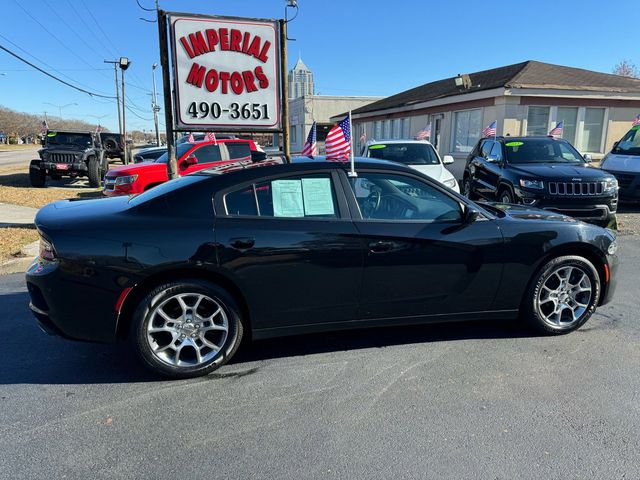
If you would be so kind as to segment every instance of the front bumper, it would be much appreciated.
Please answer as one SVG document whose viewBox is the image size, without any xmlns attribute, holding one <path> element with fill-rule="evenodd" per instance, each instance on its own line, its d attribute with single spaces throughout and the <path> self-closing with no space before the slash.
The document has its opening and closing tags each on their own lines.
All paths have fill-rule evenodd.
<svg viewBox="0 0 640 480">
<path fill-rule="evenodd" d="M 615 176 L 618 181 L 619 187 L 619 197 L 621 200 L 640 201 L 640 173 L 627 172 L 607 171 L 609 173 Z"/>
<path fill-rule="evenodd" d="M 86 175 L 88 171 L 87 165 L 83 162 L 69 163 L 58 163 L 47 161 L 41 161 L 41 167 L 45 169 L 49 174 L 53 173 L 63 175 L 67 174 Z"/>
<path fill-rule="evenodd" d="M 515 193 L 518 198 L 523 204 L 537 208 L 553 211 L 579 219 L 590 222 L 600 222 L 605 223 L 609 220 L 614 217 L 618 206 L 618 195 L 602 195 L 594 196 L 586 195 L 582 196 L 578 195 L 574 196 L 553 196 L 546 193 L 516 188 Z"/>
<path fill-rule="evenodd" d="M 614 255 L 608 254 L 606 257 L 608 272 L 609 270 L 609 281 L 605 283 L 601 296 L 599 304 L 602 305 L 609 303 L 613 298 L 617 285 L 617 275 L 618 265 L 619 261 L 617 255 L 613 254 Z"/>
</svg>

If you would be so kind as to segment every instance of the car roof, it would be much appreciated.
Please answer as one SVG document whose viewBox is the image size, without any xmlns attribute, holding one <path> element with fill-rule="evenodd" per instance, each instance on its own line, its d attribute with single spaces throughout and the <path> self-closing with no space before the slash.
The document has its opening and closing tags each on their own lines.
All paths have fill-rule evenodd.
<svg viewBox="0 0 640 480">
<path fill-rule="evenodd" d="M 390 139 L 386 140 L 371 140 L 366 143 L 366 146 L 374 145 L 379 144 L 407 144 L 405 143 L 414 144 L 426 144 L 431 145 L 430 141 L 425 140 L 407 139 Z"/>
<path fill-rule="evenodd" d="M 499 136 L 495 137 L 495 141 L 505 141 L 509 142 L 516 141 L 539 140 L 552 140 L 566 142 L 563 138 L 557 138 L 552 136 L 542 135 L 536 136 Z M 489 137 L 481 140 L 491 139 L 493 138 Z"/>
</svg>

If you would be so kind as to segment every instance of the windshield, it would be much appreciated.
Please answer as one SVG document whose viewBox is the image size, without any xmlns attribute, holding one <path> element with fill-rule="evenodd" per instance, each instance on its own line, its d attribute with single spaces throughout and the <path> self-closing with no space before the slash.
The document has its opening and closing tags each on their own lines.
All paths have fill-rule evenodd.
<svg viewBox="0 0 640 480">
<path fill-rule="evenodd" d="M 90 133 L 74 133 L 56 132 L 48 131 L 46 140 L 48 145 L 73 145 L 83 147 L 89 147 L 93 146 L 93 139 Z"/>
<path fill-rule="evenodd" d="M 617 154 L 636 155 L 640 155 L 640 125 L 633 127 L 618 143 L 616 147 L 612 151 L 612 153 Z"/>
<path fill-rule="evenodd" d="M 176 158 L 179 159 L 190 149 L 195 145 L 188 143 L 183 144 L 177 145 L 176 150 Z M 166 152 L 156 159 L 154 163 L 168 163 L 168 152 Z"/>
<path fill-rule="evenodd" d="M 436 165 L 440 163 L 438 158 L 432 146 L 424 143 L 390 143 L 388 144 L 376 144 L 368 146 L 368 156 L 371 158 L 381 159 L 398 162 L 408 165 Z"/>
<path fill-rule="evenodd" d="M 559 163 L 584 164 L 584 160 L 580 154 L 567 142 L 555 140 L 550 138 L 533 138 L 517 140 L 507 141 L 504 144 L 508 163 L 516 164 L 535 163 Z"/>
</svg>

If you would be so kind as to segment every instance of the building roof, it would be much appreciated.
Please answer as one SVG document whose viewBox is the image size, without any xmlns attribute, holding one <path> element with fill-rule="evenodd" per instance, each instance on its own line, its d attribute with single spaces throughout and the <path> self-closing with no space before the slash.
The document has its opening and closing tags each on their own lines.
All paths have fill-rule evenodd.
<svg viewBox="0 0 640 480">
<path fill-rule="evenodd" d="M 640 93 L 640 79 L 551 64 L 530 60 L 524 62 L 469 74 L 472 87 L 463 89 L 456 86 L 454 77 L 431 82 L 409 90 L 396 94 L 353 111 L 353 114 L 358 114 L 407 106 L 441 98 L 497 88 L 536 88 L 562 90 L 581 90 L 605 92 L 634 93 Z"/>
<path fill-rule="evenodd" d="M 298 59 L 293 68 L 292 71 L 301 71 L 299 70 L 306 71 L 310 71 L 310 70 L 302 60 L 303 59 L 299 58 Z"/>
</svg>

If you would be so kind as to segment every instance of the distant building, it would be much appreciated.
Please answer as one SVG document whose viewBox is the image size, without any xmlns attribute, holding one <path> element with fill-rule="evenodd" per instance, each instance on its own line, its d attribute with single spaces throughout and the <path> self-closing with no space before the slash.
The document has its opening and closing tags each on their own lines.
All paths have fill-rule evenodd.
<svg viewBox="0 0 640 480">
<path fill-rule="evenodd" d="M 545 135 L 560 121 L 564 122 L 563 138 L 571 143 L 582 153 L 589 153 L 596 159 L 601 158 L 630 127 L 633 119 L 640 111 L 640 80 L 621 76 L 534 61 L 527 61 L 521 63 L 434 81 L 353 110 L 353 133 L 357 142 L 364 131 L 367 139 L 413 138 L 417 132 L 431 124 L 431 140 L 441 155 L 450 154 L 461 160 L 465 158 L 479 139 L 483 128 L 496 120 L 498 135 Z"/>
<path fill-rule="evenodd" d="M 289 101 L 290 139 L 290 149 L 293 154 L 300 154 L 313 122 L 317 122 L 317 139 L 319 154 L 324 154 L 324 143 L 327 134 L 334 123 L 330 118 L 342 113 L 356 109 L 377 101 L 383 97 L 305 95 Z"/>
<path fill-rule="evenodd" d="M 288 79 L 289 99 L 292 100 L 304 96 L 314 95 L 314 85 L 313 74 L 310 70 L 304 63 L 300 57 L 292 69 L 288 72 Z"/>
</svg>

